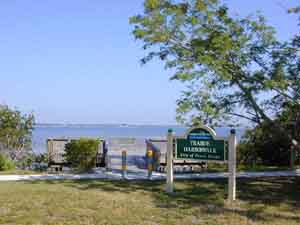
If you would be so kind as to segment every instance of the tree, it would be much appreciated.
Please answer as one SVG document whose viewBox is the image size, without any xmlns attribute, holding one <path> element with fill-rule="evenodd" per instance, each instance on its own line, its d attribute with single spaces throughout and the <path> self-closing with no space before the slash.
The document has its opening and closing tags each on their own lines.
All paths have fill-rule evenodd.
<svg viewBox="0 0 300 225">
<path fill-rule="evenodd" d="M 280 43 L 276 40 L 274 29 L 267 25 L 263 16 L 259 15 L 242 18 L 234 17 L 229 15 L 227 6 L 216 0 L 183 0 L 179 1 L 165 0 L 145 0 L 144 5 L 144 13 L 130 18 L 130 23 L 134 25 L 133 33 L 135 38 L 143 41 L 143 48 L 149 52 L 142 60 L 143 64 L 156 57 L 164 61 L 166 68 L 175 70 L 175 74 L 170 79 L 177 80 L 187 83 L 187 89 L 182 92 L 182 97 L 178 100 L 177 115 L 178 120 L 189 124 L 204 123 L 213 125 L 220 121 L 229 123 L 238 118 L 260 124 L 264 121 L 271 122 L 274 115 L 282 109 L 277 107 L 284 102 L 292 102 L 299 105 L 299 97 L 292 86 L 297 86 L 299 74 L 289 74 L 289 61 L 293 56 L 292 66 L 297 65 L 296 61 L 299 60 L 299 55 L 295 56 L 295 49 L 289 49 L 287 43 Z"/>
<path fill-rule="evenodd" d="M 20 111 L 11 109 L 7 106 L 0 106 L 0 151 L 10 156 L 10 158 L 14 160 L 19 158 L 23 154 L 31 150 L 32 140 L 31 142 L 33 128 L 34 124 L 34 118 L 33 114 L 23 115 Z"/>
</svg>

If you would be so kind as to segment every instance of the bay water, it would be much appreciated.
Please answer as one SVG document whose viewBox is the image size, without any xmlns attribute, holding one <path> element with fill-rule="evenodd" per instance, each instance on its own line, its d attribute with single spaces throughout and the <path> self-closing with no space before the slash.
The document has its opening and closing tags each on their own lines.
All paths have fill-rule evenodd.
<svg viewBox="0 0 300 225">
<path fill-rule="evenodd" d="M 33 151 L 38 154 L 41 153 L 45 153 L 47 150 L 46 142 L 48 138 L 69 138 L 92 137 L 97 137 L 106 139 L 123 138 L 134 138 L 140 143 L 144 143 L 145 139 L 154 138 L 158 138 L 165 139 L 168 129 L 173 129 L 175 135 L 181 136 L 185 134 L 187 128 L 183 126 L 173 125 L 132 125 L 104 124 L 102 125 L 37 125 L 33 132 Z M 218 127 L 214 129 L 216 130 L 217 136 L 228 136 L 232 128 L 228 127 Z M 238 127 L 240 128 L 235 128 L 239 140 L 247 129 Z"/>
</svg>

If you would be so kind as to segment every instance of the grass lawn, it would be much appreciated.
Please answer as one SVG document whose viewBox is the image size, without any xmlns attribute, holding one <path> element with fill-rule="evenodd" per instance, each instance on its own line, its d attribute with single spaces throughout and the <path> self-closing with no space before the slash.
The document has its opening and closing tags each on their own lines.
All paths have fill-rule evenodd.
<svg viewBox="0 0 300 225">
<path fill-rule="evenodd" d="M 292 169 L 290 167 L 286 167 L 280 166 L 282 167 L 276 166 L 266 166 L 260 165 L 252 166 L 238 165 L 237 167 L 237 171 L 240 172 L 263 172 L 282 171 L 291 171 Z M 207 169 L 203 170 L 203 172 L 228 172 L 228 166 L 225 164 L 209 163 Z M 293 170 L 298 169 L 300 168 L 299 166 L 295 166 L 295 167 Z"/>
<path fill-rule="evenodd" d="M 260 224 L 285 225 L 300 224 L 300 178 L 286 178 L 238 179 L 237 184 L 239 199 L 234 206 L 228 205 L 225 200 L 226 196 L 227 181 L 225 179 L 190 181 L 176 181 L 176 192 L 172 197 L 164 192 L 164 182 L 141 182 L 87 180 L 81 181 L 50 181 L 28 182 L 0 182 L 0 224 L 114 224 L 118 225 L 135 224 L 155 225 L 164 224 L 176 224 L 181 225 L 198 224 L 215 225 L 220 224 L 231 225 Z"/>
</svg>

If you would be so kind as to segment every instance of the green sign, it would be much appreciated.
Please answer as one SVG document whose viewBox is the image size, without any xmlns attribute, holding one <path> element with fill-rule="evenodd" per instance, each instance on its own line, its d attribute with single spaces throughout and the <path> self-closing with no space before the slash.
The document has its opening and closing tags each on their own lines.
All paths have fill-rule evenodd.
<svg viewBox="0 0 300 225">
<path fill-rule="evenodd" d="M 176 159 L 190 160 L 209 161 L 224 161 L 228 159 L 228 144 L 226 140 L 222 139 L 216 139 L 214 134 L 213 136 L 212 133 L 213 131 L 208 128 L 202 127 L 204 128 L 197 128 L 193 129 L 188 133 L 186 138 L 176 138 Z"/>
</svg>

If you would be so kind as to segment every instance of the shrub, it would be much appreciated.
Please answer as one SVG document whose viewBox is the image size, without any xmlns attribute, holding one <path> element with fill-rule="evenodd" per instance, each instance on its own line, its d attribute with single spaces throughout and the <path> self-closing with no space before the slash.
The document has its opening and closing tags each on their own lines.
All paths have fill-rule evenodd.
<svg viewBox="0 0 300 225">
<path fill-rule="evenodd" d="M 251 165 L 260 164 L 268 166 L 285 166 L 289 165 L 290 153 L 290 148 L 291 144 L 286 134 L 281 130 L 275 127 L 278 125 L 270 124 L 264 124 L 256 128 L 246 134 L 246 140 L 241 142 L 238 147 L 239 160 L 242 164 Z"/>
<path fill-rule="evenodd" d="M 96 156 L 100 142 L 99 140 L 93 139 L 82 138 L 78 140 L 73 140 L 70 142 L 66 144 L 65 149 L 65 155 L 64 155 L 67 162 L 73 167 L 81 171 L 85 171 L 89 170 L 95 166 L 96 160 Z"/>
<path fill-rule="evenodd" d="M 3 171 L 15 169 L 15 165 L 14 161 L 11 160 L 7 158 L 7 157 L 2 154 L 0 154 L 0 171 Z"/>
<path fill-rule="evenodd" d="M 29 169 L 34 161 L 34 155 L 32 154 L 28 154 L 26 155 L 17 161 L 17 167 L 21 169 Z"/>
<path fill-rule="evenodd" d="M 274 121 L 268 122 L 266 121 L 261 124 L 253 129 L 246 132 L 244 138 L 241 142 L 238 147 L 238 159 L 240 163 L 250 165 L 258 164 L 262 164 L 268 166 L 286 166 L 290 164 L 291 148 L 299 152 L 300 134 L 300 106 L 296 105 L 297 106 L 290 106 L 284 111 L 280 113 Z"/>
<path fill-rule="evenodd" d="M 42 154 L 35 155 L 34 158 L 34 162 L 39 163 L 48 163 L 48 153 L 40 153 Z"/>
</svg>

